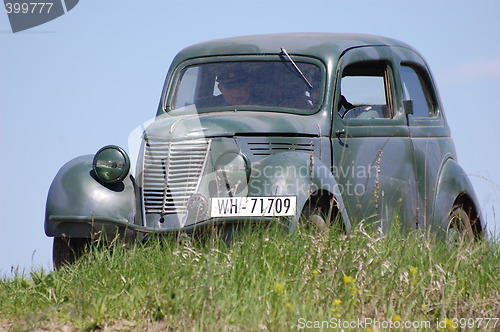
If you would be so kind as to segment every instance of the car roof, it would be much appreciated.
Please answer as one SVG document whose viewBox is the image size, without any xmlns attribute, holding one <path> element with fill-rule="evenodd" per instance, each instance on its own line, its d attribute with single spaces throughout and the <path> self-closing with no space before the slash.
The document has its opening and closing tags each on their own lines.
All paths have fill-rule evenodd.
<svg viewBox="0 0 500 332">
<path fill-rule="evenodd" d="M 244 36 L 220 39 L 199 43 L 188 47 L 179 52 L 173 62 L 173 66 L 186 59 L 200 57 L 223 55 L 278 54 L 281 52 L 281 48 L 285 48 L 289 54 L 313 56 L 321 59 L 326 62 L 336 59 L 345 51 L 352 48 L 370 45 L 398 46 L 412 49 L 410 46 L 400 41 L 390 38 L 372 35 L 364 34 L 332 33 L 279 33 L 272 34 Z"/>
</svg>

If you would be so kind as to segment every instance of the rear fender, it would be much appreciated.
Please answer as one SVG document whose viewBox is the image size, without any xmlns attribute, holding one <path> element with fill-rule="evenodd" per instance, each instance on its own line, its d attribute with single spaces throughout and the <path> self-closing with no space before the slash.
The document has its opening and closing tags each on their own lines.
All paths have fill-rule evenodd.
<svg viewBox="0 0 500 332">
<path fill-rule="evenodd" d="M 136 210 L 133 178 L 129 175 L 120 183 L 113 185 L 104 185 L 97 180 L 92 167 L 93 155 L 87 155 L 73 159 L 60 169 L 52 183 L 47 198 L 44 228 L 47 236 L 92 237 L 98 232 L 103 232 L 110 236 L 114 236 L 117 231 L 117 227 L 108 223 L 102 225 L 99 221 L 117 220 L 123 222 L 133 223 Z"/>
<path fill-rule="evenodd" d="M 479 231 L 486 229 L 484 223 L 481 217 L 480 208 L 477 198 L 472 185 L 466 173 L 454 159 L 448 159 L 443 166 L 441 170 L 437 186 L 437 192 L 432 217 L 433 226 L 438 228 L 439 233 L 447 232 L 450 212 L 454 205 L 460 198 L 467 197 L 467 202 L 472 205 L 474 215 L 477 219 L 476 221 L 480 226 L 475 228 Z"/>
</svg>

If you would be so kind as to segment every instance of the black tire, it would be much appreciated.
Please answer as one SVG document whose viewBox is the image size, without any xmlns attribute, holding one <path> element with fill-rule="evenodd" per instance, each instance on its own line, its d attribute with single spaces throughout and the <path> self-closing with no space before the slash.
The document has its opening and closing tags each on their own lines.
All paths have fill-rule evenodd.
<svg viewBox="0 0 500 332">
<path fill-rule="evenodd" d="M 447 234 L 447 239 L 450 244 L 454 244 L 462 242 L 472 242 L 475 237 L 474 232 L 472 228 L 471 220 L 470 216 L 464 208 L 463 205 L 454 205 L 450 213 Z"/>
<path fill-rule="evenodd" d="M 77 259 L 81 257 L 90 241 L 90 239 L 84 238 L 54 237 L 53 244 L 53 265 L 55 270 L 58 270 L 64 266 L 67 265 L 73 264 Z"/>
</svg>

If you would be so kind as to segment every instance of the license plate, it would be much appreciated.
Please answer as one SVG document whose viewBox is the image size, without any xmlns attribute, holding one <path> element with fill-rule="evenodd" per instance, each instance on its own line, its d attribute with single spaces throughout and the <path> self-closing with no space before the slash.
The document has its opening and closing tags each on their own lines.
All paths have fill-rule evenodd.
<svg viewBox="0 0 500 332">
<path fill-rule="evenodd" d="M 211 200 L 211 217 L 268 217 L 291 216 L 296 214 L 296 196 L 282 196 L 280 197 L 235 197 L 213 198 Z"/>
</svg>

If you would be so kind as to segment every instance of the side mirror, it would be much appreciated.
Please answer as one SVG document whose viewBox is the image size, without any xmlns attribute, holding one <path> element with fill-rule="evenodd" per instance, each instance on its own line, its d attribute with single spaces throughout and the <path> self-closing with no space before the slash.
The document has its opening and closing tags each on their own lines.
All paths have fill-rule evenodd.
<svg viewBox="0 0 500 332">
<path fill-rule="evenodd" d="M 413 107 L 413 100 L 405 100 L 404 102 L 403 100 L 404 111 L 405 109 L 405 114 L 408 115 L 414 114 Z"/>
</svg>

